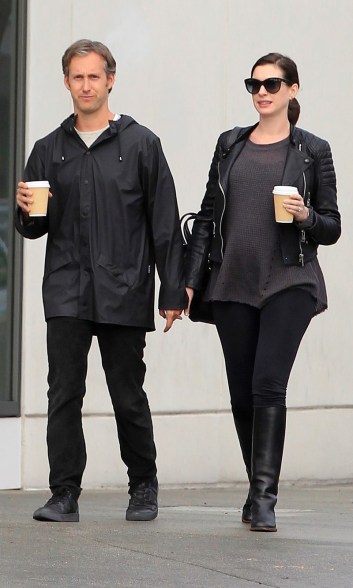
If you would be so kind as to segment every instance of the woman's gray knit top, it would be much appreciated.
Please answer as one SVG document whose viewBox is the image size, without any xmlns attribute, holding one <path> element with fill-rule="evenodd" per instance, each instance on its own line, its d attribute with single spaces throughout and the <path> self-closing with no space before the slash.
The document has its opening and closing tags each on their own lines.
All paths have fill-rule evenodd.
<svg viewBox="0 0 353 588">
<path fill-rule="evenodd" d="M 273 187 L 281 183 L 289 141 L 286 139 L 276 143 L 265 145 L 252 143 L 249 139 L 231 169 L 222 228 L 224 243 L 224 257 L 221 266 L 213 266 L 206 298 L 215 301 L 231 301 L 247 304 L 260 309 L 273 295 L 288 288 L 298 287 L 310 293 L 317 300 L 316 313 L 321 312 L 327 308 L 326 289 L 322 272 L 316 257 L 303 266 L 286 266 L 282 259 L 278 231 L 274 216 Z"/>
</svg>

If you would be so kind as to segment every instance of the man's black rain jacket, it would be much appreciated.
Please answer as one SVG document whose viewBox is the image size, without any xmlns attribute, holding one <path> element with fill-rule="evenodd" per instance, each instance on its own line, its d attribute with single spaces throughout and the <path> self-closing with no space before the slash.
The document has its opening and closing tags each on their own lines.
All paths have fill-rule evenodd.
<svg viewBox="0 0 353 588">
<path fill-rule="evenodd" d="M 49 199 L 47 217 L 30 219 L 28 224 L 23 223 L 21 211 L 17 209 L 15 224 L 18 231 L 25 237 L 32 239 L 47 235 L 47 241 L 43 289 L 45 319 L 61 316 L 75 317 L 96 322 L 140 327 L 150 330 L 154 329 L 154 308 L 155 264 L 161 282 L 158 305 L 161 310 L 181 309 L 186 306 L 183 276 L 182 245 L 178 210 L 173 180 L 158 138 L 148 129 L 140 125 L 129 116 L 124 115 L 117 121 L 110 121 L 109 126 L 88 149 L 74 129 L 75 118 L 72 114 L 60 127 L 44 138 L 36 142 L 25 169 L 24 180 L 49 180 L 53 197 Z"/>
</svg>

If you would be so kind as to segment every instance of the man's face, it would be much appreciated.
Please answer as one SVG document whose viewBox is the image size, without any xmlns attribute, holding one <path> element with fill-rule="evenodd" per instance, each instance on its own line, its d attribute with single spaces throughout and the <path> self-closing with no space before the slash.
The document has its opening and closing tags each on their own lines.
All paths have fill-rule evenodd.
<svg viewBox="0 0 353 588">
<path fill-rule="evenodd" d="M 72 97 L 74 108 L 76 114 L 94 114 L 106 108 L 108 103 L 108 95 L 110 88 L 114 85 L 115 77 L 113 74 L 107 74 L 104 67 L 104 61 L 101 56 L 93 52 L 83 56 L 76 56 L 71 59 L 69 66 L 69 75 L 64 77 L 64 82 Z"/>
</svg>

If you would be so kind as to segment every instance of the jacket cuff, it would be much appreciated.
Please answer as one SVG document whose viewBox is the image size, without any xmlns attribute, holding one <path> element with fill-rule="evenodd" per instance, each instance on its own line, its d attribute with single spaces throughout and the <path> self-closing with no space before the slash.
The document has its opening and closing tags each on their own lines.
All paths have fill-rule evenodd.
<svg viewBox="0 0 353 588">
<path fill-rule="evenodd" d="M 26 238 L 31 239 L 35 239 L 42 236 L 46 233 L 47 229 L 47 217 L 28 217 L 28 222 L 24 221 L 21 209 L 17 206 L 15 210 L 15 224 L 16 228 L 21 235 Z"/>
<path fill-rule="evenodd" d="M 161 288 L 159 294 L 158 309 L 163 310 L 183 310 L 187 307 L 188 303 L 187 294 L 185 288 L 180 288 L 177 290 L 168 290 L 162 287 Z"/>
<path fill-rule="evenodd" d="M 298 221 L 295 222 L 296 226 L 301 230 L 305 230 L 311 228 L 314 224 L 314 211 L 312 207 L 308 207 L 309 214 L 307 218 L 303 221 L 298 222 Z"/>
</svg>

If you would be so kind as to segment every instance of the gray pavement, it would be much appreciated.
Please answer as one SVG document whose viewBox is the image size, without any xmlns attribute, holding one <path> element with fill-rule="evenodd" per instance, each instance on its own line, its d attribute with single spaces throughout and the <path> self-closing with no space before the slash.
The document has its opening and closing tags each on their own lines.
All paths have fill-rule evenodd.
<svg viewBox="0 0 353 588">
<path fill-rule="evenodd" d="M 46 492 L 0 491 L 0 588 L 82 587 L 235 588 L 269 587 L 288 588 L 353 588 L 353 483 L 321 485 L 282 483 L 277 510 L 278 533 L 253 533 L 240 520 L 240 509 L 246 494 L 246 485 L 184 488 L 161 487 L 159 518 L 150 523 L 127 523 L 124 518 L 127 499 L 127 489 L 91 491 L 84 491 L 80 499 L 80 523 L 43 523 L 32 520 L 32 512 L 50 496 Z"/>
</svg>

